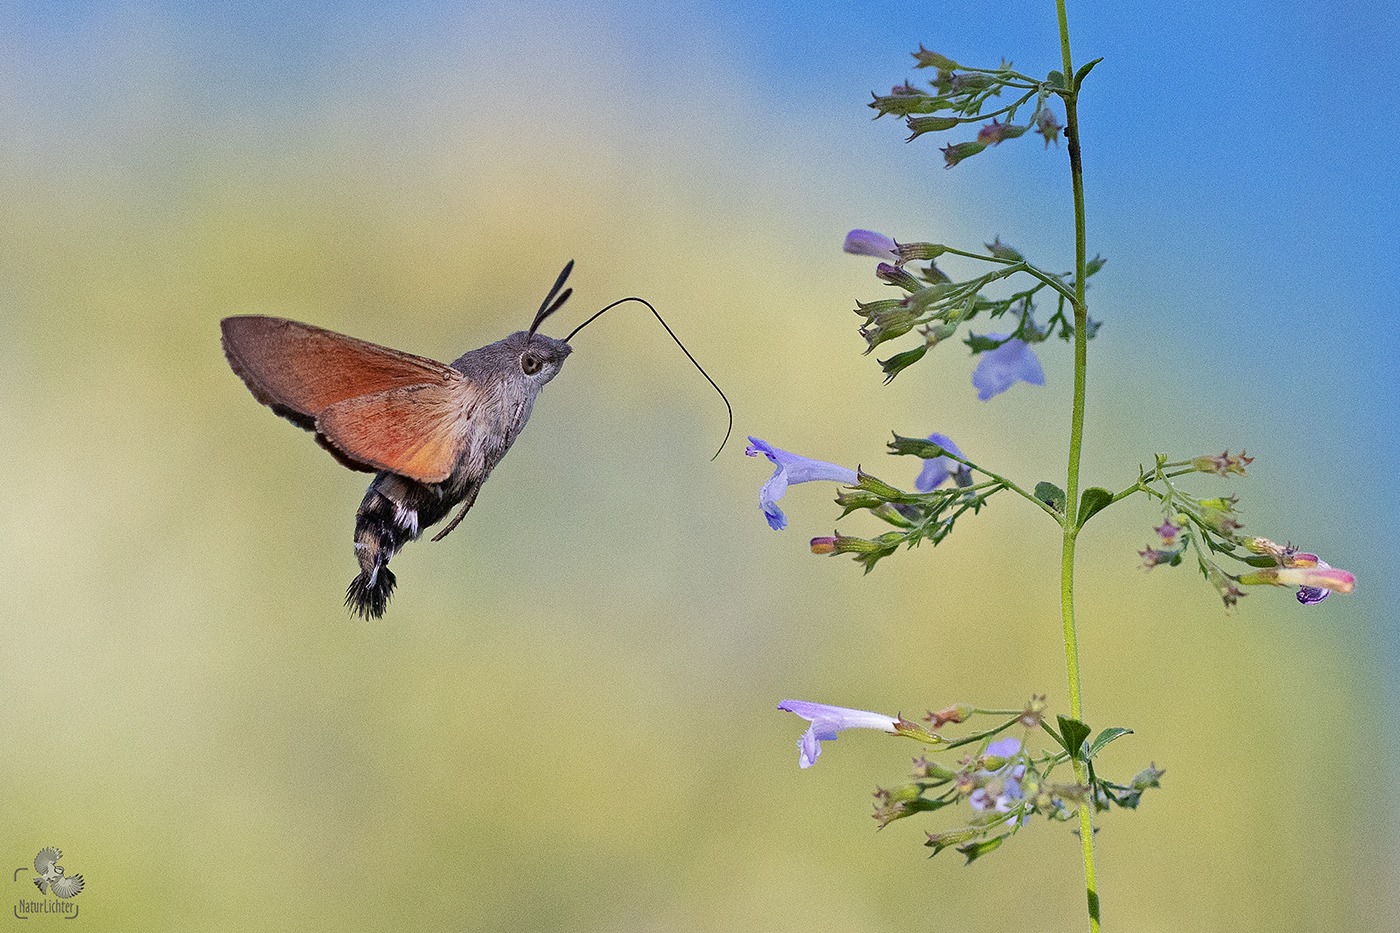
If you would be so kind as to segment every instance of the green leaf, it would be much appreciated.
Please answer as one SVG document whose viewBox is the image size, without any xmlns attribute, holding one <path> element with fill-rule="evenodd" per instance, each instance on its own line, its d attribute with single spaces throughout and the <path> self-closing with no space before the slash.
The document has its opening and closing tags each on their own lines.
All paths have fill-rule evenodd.
<svg viewBox="0 0 1400 933">
<path fill-rule="evenodd" d="M 1047 504 L 1058 514 L 1063 514 L 1067 503 L 1066 493 L 1053 483 L 1042 481 L 1035 486 L 1034 494 L 1037 499 Z"/>
<path fill-rule="evenodd" d="M 997 849 L 1010 834 L 1003 834 L 992 838 L 957 847 L 957 851 L 966 857 L 965 864 L 969 864 L 978 858 Z"/>
<path fill-rule="evenodd" d="M 1078 527 L 1082 528 L 1089 518 L 1113 502 L 1113 495 L 1109 490 L 1099 487 L 1090 487 L 1085 489 L 1082 495 L 1077 519 Z"/>
<path fill-rule="evenodd" d="M 1101 57 L 1090 62 L 1083 66 L 1076 72 L 1074 80 L 1074 90 L 1078 91 L 1084 79 L 1088 74 L 1099 62 L 1104 61 Z"/>
<path fill-rule="evenodd" d="M 1122 736 L 1132 734 L 1132 730 L 1118 727 L 1112 727 L 1102 731 L 1090 745 L 1085 758 L 1093 759 L 1099 751 L 1109 743 Z"/>
<path fill-rule="evenodd" d="M 1051 87 L 1059 89 L 1066 89 L 1064 77 L 1062 73 L 1057 70 L 1053 70 L 1048 73 L 1046 81 Z"/>
<path fill-rule="evenodd" d="M 1060 732 L 1063 746 L 1073 759 L 1081 759 L 1083 755 L 1083 744 L 1091 733 L 1090 727 L 1078 720 L 1061 715 L 1057 717 L 1060 728 Z"/>
</svg>

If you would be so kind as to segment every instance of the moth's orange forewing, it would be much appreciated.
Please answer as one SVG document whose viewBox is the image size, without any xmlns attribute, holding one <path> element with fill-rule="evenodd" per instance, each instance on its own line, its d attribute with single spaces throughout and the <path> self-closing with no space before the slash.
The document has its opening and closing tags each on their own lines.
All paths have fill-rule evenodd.
<svg viewBox="0 0 1400 933">
<path fill-rule="evenodd" d="M 388 470 L 425 483 L 442 482 L 450 476 L 465 438 L 463 428 L 475 405 L 478 388 L 460 372 L 435 361 L 291 320 L 260 316 L 226 318 L 222 323 L 224 351 L 232 367 L 258 400 L 304 428 L 316 431 L 350 459 L 377 470 Z"/>
<path fill-rule="evenodd" d="M 316 420 L 316 429 L 347 455 L 382 470 L 387 470 L 426 483 L 443 482 L 451 475 L 468 435 L 465 426 L 475 405 L 477 389 L 471 381 L 452 370 L 455 378 L 450 384 L 426 383 L 347 399 L 327 407 Z"/>
</svg>

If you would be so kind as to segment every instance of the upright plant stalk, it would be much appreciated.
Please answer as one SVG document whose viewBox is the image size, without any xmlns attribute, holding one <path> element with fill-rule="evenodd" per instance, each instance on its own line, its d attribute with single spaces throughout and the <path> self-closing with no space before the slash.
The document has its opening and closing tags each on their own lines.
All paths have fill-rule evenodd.
<svg viewBox="0 0 1400 933">
<path fill-rule="evenodd" d="M 1064 526 L 1061 568 L 1061 602 L 1071 717 L 1083 721 L 1083 702 L 1073 595 L 1075 548 L 1078 530 L 1079 478 L 1086 394 L 1087 338 L 1087 310 L 1085 299 L 1087 250 L 1082 165 L 1077 114 L 1077 89 L 1070 48 L 1065 0 L 1056 0 L 1066 92 L 1063 97 L 1066 110 L 1066 143 L 1070 161 L 1075 221 L 1075 297 L 1073 301 L 1075 353 L 1073 405 L 1066 485 L 1066 520 Z M 1079 812 L 1090 932 L 1100 931 L 1099 903 L 1095 875 L 1092 820 L 1093 794 Z M 1087 766 L 1075 751 L 1072 758 L 1076 779 L 1082 785 L 1089 785 Z"/>
</svg>

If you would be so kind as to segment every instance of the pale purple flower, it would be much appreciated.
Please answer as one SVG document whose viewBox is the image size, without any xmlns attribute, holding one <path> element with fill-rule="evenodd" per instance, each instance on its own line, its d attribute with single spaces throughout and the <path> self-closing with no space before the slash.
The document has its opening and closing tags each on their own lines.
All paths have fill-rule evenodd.
<svg viewBox="0 0 1400 933">
<path fill-rule="evenodd" d="M 797 743 L 800 751 L 799 766 L 805 770 L 815 763 L 821 752 L 820 741 L 836 739 L 839 731 L 852 728 L 864 728 L 877 730 L 896 735 L 898 719 L 876 713 L 792 699 L 780 702 L 778 709 L 791 712 L 810 722 L 810 726 Z"/>
<path fill-rule="evenodd" d="M 1321 582 L 1320 578 L 1325 578 L 1331 586 L 1323 586 L 1301 585 L 1295 595 L 1299 602 L 1304 605 L 1313 605 L 1322 601 L 1334 589 L 1344 592 L 1349 592 L 1354 582 L 1353 574 L 1343 571 L 1336 571 L 1325 561 L 1316 559 L 1316 569 L 1320 571 L 1331 571 L 1325 574 L 1320 573 L 1311 578 Z"/>
<path fill-rule="evenodd" d="M 915 483 L 915 488 L 920 492 L 931 492 L 953 475 L 968 470 L 965 466 L 945 456 L 925 460 L 923 468 Z M 959 457 L 964 456 L 960 449 L 945 435 L 938 433 L 933 433 L 926 439 L 938 445 L 946 451 Z"/>
<path fill-rule="evenodd" d="M 888 261 L 892 256 L 897 258 L 899 254 L 894 240 L 881 234 L 868 230 L 856 229 L 850 231 L 846 237 L 843 248 L 845 252 L 857 255 L 865 255 Z"/>
<path fill-rule="evenodd" d="M 1018 381 L 1043 386 L 1046 382 L 1040 362 L 1028 345 L 1019 339 L 1005 339 L 1010 335 L 991 333 L 986 335 L 989 340 L 1007 340 L 1000 347 L 983 353 L 972 377 L 973 386 L 978 389 L 978 399 L 985 401 L 1006 390 Z"/>
<path fill-rule="evenodd" d="M 1350 572 L 1333 568 L 1314 554 L 1308 553 L 1287 553 L 1284 559 L 1286 563 L 1282 566 L 1259 569 L 1242 574 L 1237 578 L 1239 583 L 1246 585 L 1270 584 L 1275 585 L 1295 585 L 1300 587 L 1295 596 L 1302 605 L 1312 605 L 1321 601 L 1332 591 L 1350 593 L 1354 586 L 1354 575 Z"/>
<path fill-rule="evenodd" d="M 987 747 L 985 755 L 1009 759 L 1017 754 L 1021 749 L 1021 742 L 1013 737 L 1007 737 L 991 743 Z"/>
<path fill-rule="evenodd" d="M 969 805 L 975 810 L 981 811 L 994 810 L 1000 813 L 1009 813 L 1024 796 L 1020 783 L 1025 773 L 1025 764 L 1008 764 L 996 772 L 980 771 L 979 775 L 988 781 L 969 795 Z M 984 755 L 1010 759 L 1021 752 L 1021 742 L 1012 736 L 990 743 Z"/>
<path fill-rule="evenodd" d="M 764 455 L 777 466 L 774 474 L 761 487 L 759 493 L 759 503 L 771 528 L 778 531 L 786 526 L 786 517 L 776 503 L 784 495 L 788 485 L 819 480 L 828 480 L 853 485 L 859 481 L 857 472 L 835 464 L 803 457 L 774 447 L 759 439 L 748 437 L 750 443 L 746 450 L 748 456 Z"/>
</svg>

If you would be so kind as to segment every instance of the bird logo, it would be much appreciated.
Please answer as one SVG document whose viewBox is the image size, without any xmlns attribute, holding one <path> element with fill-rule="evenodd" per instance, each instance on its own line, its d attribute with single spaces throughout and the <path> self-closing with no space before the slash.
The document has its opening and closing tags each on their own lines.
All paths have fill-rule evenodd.
<svg viewBox="0 0 1400 933">
<path fill-rule="evenodd" d="M 55 863 L 62 857 L 62 852 L 52 847 L 46 847 L 37 854 L 34 863 L 35 869 L 41 877 L 33 879 L 41 894 L 50 892 L 60 898 L 70 898 L 81 892 L 84 886 L 83 875 L 66 876 L 63 868 Z"/>
</svg>

